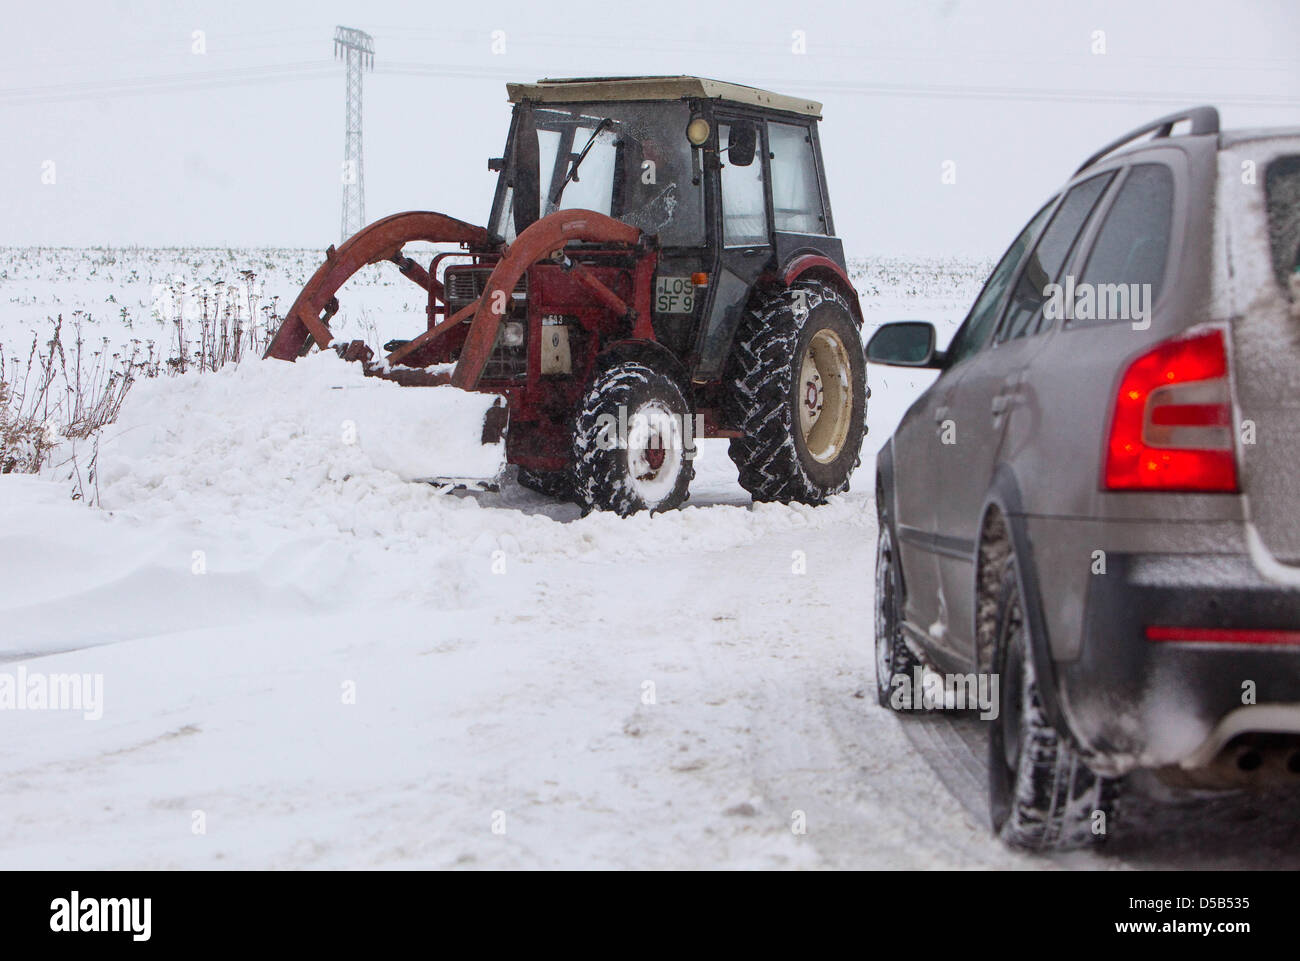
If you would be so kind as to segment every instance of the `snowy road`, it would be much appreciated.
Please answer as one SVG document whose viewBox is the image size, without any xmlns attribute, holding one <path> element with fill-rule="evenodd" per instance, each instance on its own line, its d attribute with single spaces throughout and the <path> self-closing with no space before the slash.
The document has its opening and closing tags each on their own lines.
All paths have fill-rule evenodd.
<svg viewBox="0 0 1300 961">
<path fill-rule="evenodd" d="M 9 713 L 0 758 L 0 862 L 7 867 L 1013 867 L 1163 865 L 1167 859 L 1129 844 L 1108 856 L 1072 855 L 1051 862 L 1009 853 L 987 835 L 980 792 L 979 723 L 944 717 L 896 718 L 873 704 L 870 647 L 873 508 L 856 493 L 825 509 L 744 508 L 722 448 L 709 445 L 695 499 L 716 504 L 653 522 L 678 528 L 645 553 L 571 556 L 520 539 L 502 574 L 491 574 L 492 550 L 465 550 L 456 604 L 438 590 L 314 608 L 286 611 L 256 592 L 254 577 L 232 594 L 211 571 L 197 588 L 248 597 L 250 617 L 207 626 L 208 613 L 126 641 L 21 662 L 29 671 L 103 673 L 105 715 L 98 722 L 56 711 Z M 175 591 L 162 563 L 122 568 L 147 532 L 155 561 L 170 551 L 165 539 L 195 535 L 192 525 L 142 531 L 123 512 L 87 524 L 85 510 L 42 481 L 4 477 L 6 548 L 31 524 L 45 531 L 46 559 L 27 554 L 34 605 L 5 596 L 7 616 L 37 608 L 50 620 L 84 628 L 81 605 L 144 589 L 143 578 Z M 488 512 L 535 520 L 555 538 L 600 544 L 604 526 L 510 486 L 499 495 L 479 495 Z M 1285 826 L 1246 823 L 1254 850 L 1242 852 L 1242 834 L 1202 825 L 1196 864 L 1277 863 Z M 82 577 L 106 583 L 52 599 L 63 537 L 82 539 Z M 428 577 L 455 576 L 441 553 L 417 550 L 390 558 L 396 568 L 431 562 Z M 172 609 L 166 595 L 100 610 L 104 630 L 142 604 L 158 612 Z M 341 541 L 313 548 L 316 570 L 348 563 Z M 1189 848 L 1167 831 L 1160 847 Z"/>
<path fill-rule="evenodd" d="M 0 846 L 6 866 L 774 866 L 968 866 L 1021 863 L 998 848 L 908 749 L 898 724 L 859 694 L 869 687 L 871 513 L 869 502 L 853 496 L 823 511 L 763 508 L 772 531 L 752 540 L 726 528 L 755 522 L 748 509 L 716 506 L 682 512 L 681 535 L 637 557 L 532 558 L 524 540 L 502 574 L 491 574 L 492 552 L 468 552 L 465 565 L 481 567 L 482 595 L 451 611 L 420 596 L 329 613 L 302 611 L 234 624 L 171 629 L 93 648 L 22 661 L 30 671 L 103 673 L 105 717 L 93 722 L 65 712 L 16 712 L 5 716 Z M 28 584 L 47 599 L 8 607 L 10 624 L 60 621 L 74 633 L 87 625 L 82 606 L 126 595 L 115 616 L 129 619 L 135 604 L 167 610 L 168 598 L 133 596 L 143 578 L 175 591 L 162 563 L 120 569 L 132 549 L 121 514 L 86 526 L 83 509 L 40 481 L 5 477 L 7 547 L 25 522 L 45 529 L 49 571 L 29 552 Z M 54 597 L 60 536 L 85 538 L 88 566 L 102 545 L 113 575 L 102 585 Z M 575 529 L 590 524 L 526 491 L 508 487 L 489 509 Z M 720 448 L 703 456 L 700 501 L 744 500 Z M 56 650 L 76 640 L 49 629 L 43 640 Z M 340 689 L 353 682 L 357 703 L 344 704 Z M 186 575 L 204 590 L 223 581 Z M 250 578 L 246 596 L 265 607 Z M 206 833 L 192 833 L 198 811 Z"/>
</svg>

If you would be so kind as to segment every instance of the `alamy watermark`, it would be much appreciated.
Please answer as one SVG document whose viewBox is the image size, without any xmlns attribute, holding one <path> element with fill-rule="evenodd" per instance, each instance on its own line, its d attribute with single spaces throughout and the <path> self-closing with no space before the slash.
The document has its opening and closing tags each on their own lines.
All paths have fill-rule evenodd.
<svg viewBox="0 0 1300 961">
<path fill-rule="evenodd" d="M 1131 322 L 1134 330 L 1146 330 L 1151 326 L 1152 284 L 1105 284 L 1077 283 L 1073 276 L 1066 275 L 1064 284 L 1048 283 L 1043 291 L 1046 302 L 1043 307 L 1045 320 L 1095 320 L 1099 321 L 1126 320 Z"/>
<path fill-rule="evenodd" d="M 898 674 L 891 679 L 890 705 L 895 710 L 911 710 L 924 711 L 947 710 L 966 711 L 979 710 L 981 720 L 996 719 L 999 713 L 999 675 L 986 673 L 941 674 L 917 665 L 910 674 Z"/>
<path fill-rule="evenodd" d="M 597 419 L 595 444 L 599 450 L 681 450 L 685 460 L 693 459 L 697 452 L 696 438 L 704 435 L 705 427 L 704 414 L 678 415 L 663 407 L 644 405 L 631 414 L 625 405 L 620 405 L 617 414 L 602 414 Z"/>
<path fill-rule="evenodd" d="M 0 672 L 0 711 L 23 710 L 82 711 L 84 720 L 100 720 L 103 715 L 103 674 L 49 674 L 28 671 L 25 666 L 19 666 L 15 673 Z"/>
<path fill-rule="evenodd" d="M 57 898 L 51 901 L 50 931 L 57 933 L 129 933 L 134 941 L 149 941 L 151 936 L 151 898 L 104 898 L 82 897 L 79 891 L 73 890 L 68 898 Z"/>
</svg>

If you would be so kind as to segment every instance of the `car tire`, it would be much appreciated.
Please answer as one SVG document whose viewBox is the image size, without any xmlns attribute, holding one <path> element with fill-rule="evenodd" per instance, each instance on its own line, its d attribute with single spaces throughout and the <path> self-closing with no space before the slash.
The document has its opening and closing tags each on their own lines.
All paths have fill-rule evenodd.
<svg viewBox="0 0 1300 961">
<path fill-rule="evenodd" d="M 915 690 L 915 671 L 922 663 L 905 641 L 902 625 L 902 588 L 901 571 L 890 524 L 882 516 L 879 526 L 876 572 L 875 623 L 876 688 L 879 705 L 900 712 L 912 709 L 911 695 L 921 693 Z"/>
<path fill-rule="evenodd" d="M 686 499 L 693 472 L 694 449 L 686 446 L 690 408 L 676 380 L 639 361 L 623 361 L 600 369 L 584 392 L 574 426 L 572 467 L 574 497 L 585 510 L 613 511 L 623 517 L 644 510 L 659 512 L 676 508 Z M 616 436 L 621 425 L 627 425 L 627 438 Z"/>
<path fill-rule="evenodd" d="M 860 335 L 848 304 L 838 290 L 822 282 L 808 281 L 794 284 L 747 313 L 737 334 L 726 374 L 728 389 L 725 409 L 729 422 L 744 434 L 730 442 L 729 453 L 738 470 L 739 482 L 755 500 L 822 504 L 831 495 L 848 489 L 851 474 L 857 465 L 865 426 L 867 396 L 865 362 Z"/>
<path fill-rule="evenodd" d="M 989 742 L 989 802 L 993 829 L 1008 846 L 1034 851 L 1063 850 L 1089 846 L 1104 839 L 1111 830 L 1117 784 L 1090 771 L 1071 743 L 1049 722 L 1043 706 L 1015 558 L 1011 554 L 1005 563 L 998 600 L 993 670 L 1000 681 L 998 715 L 991 723 Z"/>
</svg>

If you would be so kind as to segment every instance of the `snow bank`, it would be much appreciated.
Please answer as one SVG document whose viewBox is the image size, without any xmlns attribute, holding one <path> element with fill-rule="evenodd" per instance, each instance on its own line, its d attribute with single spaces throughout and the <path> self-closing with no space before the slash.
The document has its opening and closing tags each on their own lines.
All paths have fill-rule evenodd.
<svg viewBox="0 0 1300 961">
<path fill-rule="evenodd" d="M 735 506 L 716 506 L 624 519 L 601 513 L 577 520 L 575 510 L 541 513 L 516 511 L 513 495 L 449 496 L 414 480 L 434 474 L 490 475 L 500 464 L 501 449 L 478 444 L 483 416 L 493 398 L 446 388 L 406 388 L 361 376 L 357 368 L 324 353 L 293 364 L 254 361 L 220 373 L 164 378 L 139 385 L 129 396 L 119 421 L 103 433 L 99 453 L 101 503 L 105 508 L 159 518 L 188 518 L 283 531 L 381 541 L 386 549 L 425 552 L 439 547 L 488 555 L 499 549 L 515 556 L 637 554 L 725 549 L 770 533 L 843 523 L 861 513 L 863 504 L 842 499 L 824 509 L 778 505 L 746 506 L 743 492 Z"/>
</svg>

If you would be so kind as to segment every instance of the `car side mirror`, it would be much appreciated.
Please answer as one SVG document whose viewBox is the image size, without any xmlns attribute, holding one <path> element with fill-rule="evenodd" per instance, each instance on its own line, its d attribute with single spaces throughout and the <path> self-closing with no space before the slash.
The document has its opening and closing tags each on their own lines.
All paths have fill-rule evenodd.
<svg viewBox="0 0 1300 961">
<path fill-rule="evenodd" d="M 933 324 L 921 321 L 904 321 L 885 324 L 876 330 L 867 345 L 866 354 L 868 361 L 885 365 L 922 368 L 938 366 L 935 353 L 936 333 Z"/>
<path fill-rule="evenodd" d="M 757 143 L 757 125 L 749 121 L 737 120 L 729 126 L 727 155 L 729 162 L 736 166 L 748 166 L 752 164 L 755 156 Z"/>
</svg>

